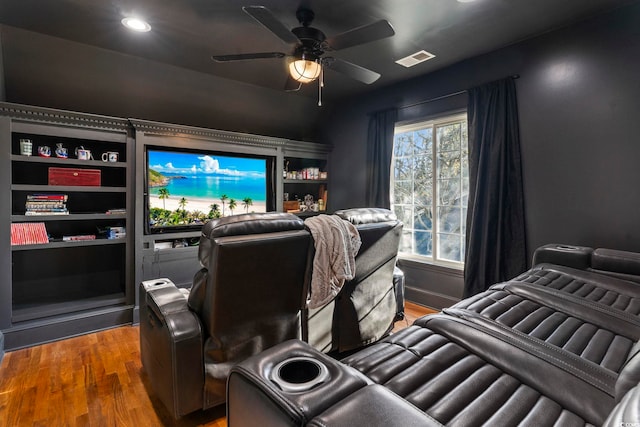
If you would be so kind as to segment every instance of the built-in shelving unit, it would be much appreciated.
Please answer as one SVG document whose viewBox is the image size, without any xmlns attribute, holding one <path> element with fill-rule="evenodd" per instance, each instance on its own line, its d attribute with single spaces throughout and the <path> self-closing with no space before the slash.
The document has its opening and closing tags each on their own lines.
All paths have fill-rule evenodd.
<svg viewBox="0 0 640 427">
<path fill-rule="evenodd" d="M 133 309 L 132 238 L 132 206 L 131 163 L 133 155 L 133 145 L 127 120 L 0 103 L 0 135 L 5 152 L 0 179 L 4 184 L 5 203 L 0 214 L 4 230 L 0 234 L 0 249 L 9 262 L 3 274 L 0 292 L 0 328 L 5 336 L 5 347 L 13 349 L 131 322 Z M 36 242 L 12 237 L 7 224 L 13 224 L 27 231 L 29 223 L 43 227 L 47 235 Z M 90 150 L 96 158 L 107 152 L 118 153 L 117 161 L 81 160 L 76 158 L 76 148 Z M 29 208 L 28 201 L 34 198 L 51 203 L 56 197 L 64 197 L 64 207 Z M 78 176 L 64 185 L 52 185 L 52 178 L 57 172 Z M 21 140 L 29 140 L 32 145 L 31 156 L 21 152 Z M 40 156 L 38 147 L 49 147 L 50 156 Z M 88 175 L 98 179 L 89 185 L 82 179 Z M 67 157 L 60 150 L 56 153 L 56 147 L 66 149 Z M 109 230 L 118 230 L 117 237 L 115 233 L 109 234 Z"/>
<path fill-rule="evenodd" d="M 145 175 L 145 147 L 175 147 L 233 154 L 245 154 L 271 159 L 272 177 L 270 193 L 272 210 L 284 211 L 284 192 L 301 197 L 311 193 L 315 200 L 327 191 L 328 181 L 319 172 L 327 172 L 330 147 L 326 145 L 261 136 L 130 119 L 115 118 L 0 102 L 0 149 L 4 150 L 0 159 L 0 241 L 0 346 L 10 350 L 138 321 L 139 300 L 137 286 L 141 281 L 167 277 L 180 286 L 190 286 L 194 275 L 200 268 L 197 252 L 201 230 L 166 231 L 158 234 L 147 234 L 144 215 L 146 198 Z M 63 195 L 65 206 L 41 209 L 26 205 L 37 195 Z M 12 241 L 11 230 L 16 223 L 22 231 L 34 228 L 45 233 L 45 238 L 34 241 Z M 83 179 L 92 174 L 94 181 L 51 182 L 51 167 L 63 172 L 75 171 Z M 312 168 L 318 175 L 290 179 L 283 176 L 285 160 L 290 170 Z M 32 144 L 31 156 L 22 153 L 20 139 L 29 139 Z M 75 149 L 89 150 L 94 158 L 79 159 Z M 50 147 L 50 157 L 38 156 L 38 147 Z M 67 159 L 55 154 L 56 147 L 67 148 Z M 295 212 L 303 218 L 318 212 Z M 116 238 L 109 238 L 108 230 L 118 230 Z M 107 153 L 118 153 L 110 161 Z M 89 236 L 90 240 L 69 240 Z"/>
<path fill-rule="evenodd" d="M 315 144 L 309 145 L 300 143 L 295 146 L 289 146 L 283 150 L 284 160 L 283 185 L 283 211 L 293 212 L 302 217 L 328 212 L 328 158 L 329 152 L 322 149 Z M 305 203 L 305 195 L 313 198 L 313 205 L 308 207 Z M 295 209 L 296 200 L 301 208 Z"/>
</svg>

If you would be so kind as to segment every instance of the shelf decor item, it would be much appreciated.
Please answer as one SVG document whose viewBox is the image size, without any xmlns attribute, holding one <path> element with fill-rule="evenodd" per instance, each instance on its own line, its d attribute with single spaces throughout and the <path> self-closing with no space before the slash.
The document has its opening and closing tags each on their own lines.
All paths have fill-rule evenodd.
<svg viewBox="0 0 640 427">
<path fill-rule="evenodd" d="M 32 155 L 32 141 L 29 139 L 21 139 L 19 140 L 20 146 L 20 151 L 21 155 L 30 156 Z"/>
<path fill-rule="evenodd" d="M 97 169 L 62 168 L 50 167 L 48 170 L 48 184 L 51 185 L 86 186 L 101 186 L 101 170 Z"/>
<path fill-rule="evenodd" d="M 11 223 L 11 245 L 19 245 L 42 244 L 49 243 L 49 240 L 44 222 L 34 222 L 32 223 Z"/>
<path fill-rule="evenodd" d="M 51 150 L 49 146 L 39 146 L 38 149 L 38 155 L 41 157 L 50 157 L 51 155 Z"/>
<path fill-rule="evenodd" d="M 64 147 L 62 143 L 57 143 L 56 146 L 55 153 L 56 157 L 65 159 L 68 158 L 68 149 Z"/>
<path fill-rule="evenodd" d="M 86 149 L 82 146 L 75 148 L 75 152 L 77 159 L 82 160 L 91 160 L 94 158 L 93 157 L 90 150 Z"/>
</svg>

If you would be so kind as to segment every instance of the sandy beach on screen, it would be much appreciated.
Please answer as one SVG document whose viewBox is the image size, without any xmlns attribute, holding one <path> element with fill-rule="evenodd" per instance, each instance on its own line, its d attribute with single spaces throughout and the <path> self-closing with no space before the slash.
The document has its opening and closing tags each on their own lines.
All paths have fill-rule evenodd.
<svg viewBox="0 0 640 427">
<path fill-rule="evenodd" d="M 200 211 L 206 214 L 210 211 L 212 204 L 217 204 L 221 213 L 223 209 L 221 201 L 217 199 L 190 198 L 184 209 L 191 212 L 196 211 Z M 170 196 L 166 199 L 162 200 L 156 195 L 149 195 L 149 202 L 151 207 L 163 208 L 172 211 L 177 210 L 179 206 L 178 204 L 181 197 L 174 197 Z M 266 212 L 266 203 L 261 201 L 258 202 L 254 201 L 253 205 L 249 206 L 248 212 Z M 246 212 L 241 200 L 236 200 L 236 207 L 233 211 L 233 214 L 240 214 Z M 228 200 L 225 204 L 225 216 L 228 216 L 232 214 L 229 208 L 229 203 Z"/>
</svg>

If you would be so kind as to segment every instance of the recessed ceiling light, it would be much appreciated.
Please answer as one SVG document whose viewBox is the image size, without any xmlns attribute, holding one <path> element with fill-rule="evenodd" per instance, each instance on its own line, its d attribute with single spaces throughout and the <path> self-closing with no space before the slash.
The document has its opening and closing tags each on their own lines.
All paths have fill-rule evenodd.
<svg viewBox="0 0 640 427">
<path fill-rule="evenodd" d="M 130 17 L 126 17 L 121 21 L 124 26 L 129 29 L 140 32 L 147 32 L 151 30 L 151 26 L 145 21 L 138 18 Z"/>
</svg>

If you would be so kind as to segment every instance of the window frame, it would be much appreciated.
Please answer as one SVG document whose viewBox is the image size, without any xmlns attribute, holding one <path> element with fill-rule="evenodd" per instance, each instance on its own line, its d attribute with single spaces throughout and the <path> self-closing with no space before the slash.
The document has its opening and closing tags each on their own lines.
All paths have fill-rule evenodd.
<svg viewBox="0 0 640 427">
<path fill-rule="evenodd" d="M 403 260 L 442 267 L 457 270 L 464 270 L 464 259 L 461 261 L 454 261 L 438 258 L 438 220 L 437 216 L 438 202 L 438 182 L 437 147 L 438 143 L 437 136 L 437 127 L 449 124 L 453 124 L 464 121 L 467 126 L 467 141 L 462 142 L 468 144 L 468 118 L 466 110 L 460 110 L 425 118 L 408 122 L 397 122 L 394 129 L 394 143 L 390 168 L 390 204 L 392 211 L 394 207 L 395 163 L 395 138 L 397 134 L 428 128 L 432 128 L 431 160 L 433 167 L 432 192 L 433 197 L 431 205 L 432 215 L 432 255 L 430 256 L 399 252 L 398 257 Z M 469 207 L 468 206 L 461 206 L 463 213 Z M 466 228 L 463 235 L 466 241 Z M 465 217 L 462 221 L 466 221 Z"/>
</svg>

